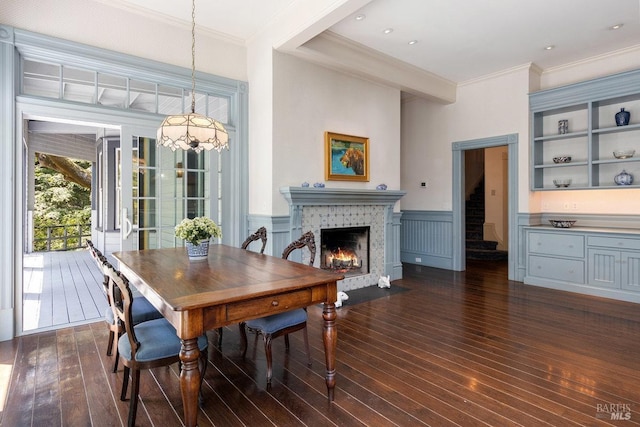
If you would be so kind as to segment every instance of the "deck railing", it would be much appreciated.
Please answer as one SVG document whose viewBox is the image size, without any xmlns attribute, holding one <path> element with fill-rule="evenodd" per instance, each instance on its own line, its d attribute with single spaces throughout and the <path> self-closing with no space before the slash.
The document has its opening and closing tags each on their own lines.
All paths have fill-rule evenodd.
<svg viewBox="0 0 640 427">
<path fill-rule="evenodd" d="M 42 236 L 41 230 L 45 230 L 46 237 L 38 238 L 34 237 L 33 242 L 34 252 L 49 251 L 62 251 L 78 249 L 84 247 L 87 239 L 91 237 L 91 223 L 86 224 L 71 224 L 41 227 L 34 227 L 34 236 Z"/>
</svg>

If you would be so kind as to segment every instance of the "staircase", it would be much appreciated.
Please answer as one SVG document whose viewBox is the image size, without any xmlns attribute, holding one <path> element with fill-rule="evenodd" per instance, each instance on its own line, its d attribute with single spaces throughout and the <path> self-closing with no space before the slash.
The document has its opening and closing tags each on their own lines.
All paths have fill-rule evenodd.
<svg viewBox="0 0 640 427">
<path fill-rule="evenodd" d="M 465 203 L 466 233 L 466 258 L 477 260 L 507 260 L 508 256 L 508 251 L 496 250 L 498 242 L 483 240 L 483 230 L 485 218 L 485 206 L 484 179 L 478 185 Z"/>
</svg>

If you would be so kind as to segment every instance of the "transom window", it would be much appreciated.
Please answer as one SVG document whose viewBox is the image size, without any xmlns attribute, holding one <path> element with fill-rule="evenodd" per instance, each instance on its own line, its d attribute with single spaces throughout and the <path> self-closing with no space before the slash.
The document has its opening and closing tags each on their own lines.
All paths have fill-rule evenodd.
<svg viewBox="0 0 640 427">
<path fill-rule="evenodd" d="M 191 111 L 191 88 L 170 86 L 92 70 L 37 61 L 23 58 L 21 89 L 22 94 L 40 97 L 60 99 L 74 102 L 100 105 L 113 108 L 134 110 L 167 115 Z M 223 123 L 229 123 L 229 98 L 207 93 L 196 92 L 196 112 L 213 118 Z"/>
</svg>

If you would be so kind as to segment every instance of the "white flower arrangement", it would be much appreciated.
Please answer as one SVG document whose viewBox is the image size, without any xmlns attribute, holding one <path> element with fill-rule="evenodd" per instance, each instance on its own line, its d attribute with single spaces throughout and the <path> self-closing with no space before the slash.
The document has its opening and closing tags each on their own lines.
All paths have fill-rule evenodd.
<svg viewBox="0 0 640 427">
<path fill-rule="evenodd" d="M 192 219 L 183 219 L 175 228 L 175 236 L 195 245 L 199 244 L 200 241 L 207 240 L 212 237 L 218 238 L 222 237 L 222 232 L 220 227 L 212 220 L 206 217 L 196 217 Z"/>
</svg>

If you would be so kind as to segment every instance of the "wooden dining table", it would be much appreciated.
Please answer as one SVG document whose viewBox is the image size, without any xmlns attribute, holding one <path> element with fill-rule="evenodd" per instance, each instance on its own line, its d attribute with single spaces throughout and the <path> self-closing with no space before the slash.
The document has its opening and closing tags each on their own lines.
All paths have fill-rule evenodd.
<svg viewBox="0 0 640 427">
<path fill-rule="evenodd" d="M 164 316 L 174 326 L 182 344 L 180 354 L 181 363 L 180 384 L 184 408 L 185 425 L 196 426 L 198 414 L 198 398 L 201 376 L 198 366 L 199 350 L 196 339 L 208 330 L 213 330 L 219 327 L 315 304 L 323 303 L 323 338 L 326 366 L 326 383 L 329 402 L 333 401 L 335 384 L 335 358 L 337 338 L 335 303 L 337 299 L 337 281 L 344 279 L 342 275 L 294 262 L 225 245 L 210 245 L 208 259 L 200 261 L 189 261 L 185 248 L 172 248 L 117 252 L 112 255 L 119 261 L 119 269 L 129 280 Z"/>
</svg>

